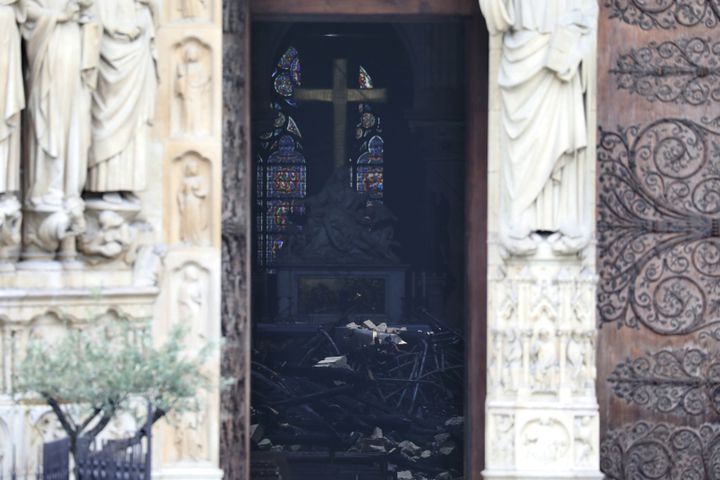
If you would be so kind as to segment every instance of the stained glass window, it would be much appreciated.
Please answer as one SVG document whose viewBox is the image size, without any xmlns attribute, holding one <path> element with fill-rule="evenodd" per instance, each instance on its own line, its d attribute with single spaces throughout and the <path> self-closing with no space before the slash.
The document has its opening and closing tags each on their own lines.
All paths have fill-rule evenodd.
<svg viewBox="0 0 720 480">
<path fill-rule="evenodd" d="M 274 263 L 288 239 L 293 233 L 291 218 L 295 215 L 302 214 L 304 207 L 301 201 L 306 197 L 307 181 L 307 168 L 301 141 L 302 137 L 300 130 L 291 113 L 297 106 L 293 97 L 297 87 L 301 85 L 302 72 L 299 54 L 295 48 L 290 47 L 281 57 L 272 76 L 275 99 L 270 105 L 275 115 L 272 128 L 260 136 L 256 175 L 257 221 L 258 242 L 257 255 L 259 266 L 270 266 Z"/>
<path fill-rule="evenodd" d="M 356 127 L 356 140 L 358 155 L 355 164 L 355 188 L 359 192 L 368 194 L 370 203 L 375 202 L 382 203 L 384 194 L 384 141 L 382 135 L 381 122 L 379 117 L 374 113 L 371 106 L 367 103 L 361 103 L 358 108 L 359 121 Z M 366 70 L 361 65 L 358 80 L 359 88 L 365 90 L 374 89 L 372 78 Z"/>
</svg>

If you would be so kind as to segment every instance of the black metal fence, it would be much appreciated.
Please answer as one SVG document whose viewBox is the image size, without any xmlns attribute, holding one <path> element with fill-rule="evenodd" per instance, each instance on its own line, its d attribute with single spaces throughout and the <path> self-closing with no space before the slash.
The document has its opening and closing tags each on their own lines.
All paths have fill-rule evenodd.
<svg viewBox="0 0 720 480">
<path fill-rule="evenodd" d="M 76 474 L 72 475 L 70 440 L 66 438 L 43 444 L 36 466 L 17 464 L 14 452 L 12 459 L 0 459 L 0 480 L 69 480 L 73 477 L 77 480 L 151 480 L 152 423 L 150 419 L 147 425 L 133 438 L 119 440 L 89 441 L 81 439 L 78 444 L 75 470 Z M 3 465 L 3 460 L 11 463 Z"/>
</svg>

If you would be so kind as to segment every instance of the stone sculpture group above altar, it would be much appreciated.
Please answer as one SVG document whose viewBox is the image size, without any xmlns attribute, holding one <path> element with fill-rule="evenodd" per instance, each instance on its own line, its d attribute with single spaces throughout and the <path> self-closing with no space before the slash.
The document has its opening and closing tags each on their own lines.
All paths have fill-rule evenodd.
<svg viewBox="0 0 720 480">
<path fill-rule="evenodd" d="M 7 51 L 0 61 L 0 108 L 4 116 L 0 124 L 0 262 L 61 260 L 73 264 L 81 253 L 109 258 L 119 257 L 130 244 L 129 234 L 115 235 L 116 231 L 127 232 L 127 225 L 141 209 L 136 193 L 144 189 L 150 130 L 153 121 L 158 80 L 154 47 L 158 10 L 155 0 L 0 0 L 0 35 Z M 26 55 L 22 58 L 21 39 L 24 43 Z"/>
</svg>

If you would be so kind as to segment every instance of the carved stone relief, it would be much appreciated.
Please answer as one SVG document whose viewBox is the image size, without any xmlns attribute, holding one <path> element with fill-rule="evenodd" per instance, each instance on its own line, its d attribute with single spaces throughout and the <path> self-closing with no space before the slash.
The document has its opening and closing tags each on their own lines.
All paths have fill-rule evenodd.
<svg viewBox="0 0 720 480">
<path fill-rule="evenodd" d="M 579 416 L 575 418 L 574 433 L 574 442 L 575 464 L 580 467 L 593 467 L 593 463 L 595 459 L 596 447 L 596 437 L 597 433 L 594 428 L 595 418 L 588 416 Z"/>
<path fill-rule="evenodd" d="M 513 465 L 515 461 L 515 420 L 513 416 L 509 414 L 496 414 L 492 416 L 494 436 L 491 443 L 493 463 L 498 467 L 508 467 Z"/>
<path fill-rule="evenodd" d="M 172 22 L 195 23 L 202 22 L 204 23 L 210 21 L 213 17 L 215 5 L 213 0 L 172 0 L 166 3 L 166 8 L 167 16 Z"/>
<path fill-rule="evenodd" d="M 524 452 L 531 456 L 531 462 L 541 464 L 555 463 L 563 459 L 570 449 L 572 439 L 567 429 L 563 423 L 557 419 L 553 418 L 540 418 L 531 421 L 524 426 L 520 436 L 521 446 Z"/>
<path fill-rule="evenodd" d="M 213 110 L 212 74 L 213 70 L 212 51 L 210 47 L 197 38 L 192 37 L 187 39 L 175 46 L 173 57 L 174 68 L 172 114 L 172 131 L 174 136 L 191 137 L 202 137 L 212 134 L 211 121 Z"/>
<path fill-rule="evenodd" d="M 190 151 L 177 158 L 172 163 L 171 182 L 169 194 L 173 196 L 176 207 L 176 213 L 170 218 L 171 242 L 185 245 L 199 247 L 206 247 L 212 245 L 212 211 L 213 193 L 211 189 L 212 165 L 209 159 L 203 157 L 196 152 Z"/>
</svg>

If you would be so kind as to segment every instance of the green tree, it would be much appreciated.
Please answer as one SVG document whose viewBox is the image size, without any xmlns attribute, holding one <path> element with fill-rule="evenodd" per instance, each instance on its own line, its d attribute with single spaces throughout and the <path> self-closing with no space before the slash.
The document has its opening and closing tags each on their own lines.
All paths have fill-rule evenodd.
<svg viewBox="0 0 720 480">
<path fill-rule="evenodd" d="M 51 343 L 35 340 L 29 343 L 25 357 L 19 366 L 15 382 L 15 393 L 25 400 L 41 399 L 49 405 L 69 438 L 72 457 L 76 460 L 79 439 L 93 441 L 117 414 L 124 412 L 134 412 L 140 400 L 151 406 L 152 424 L 172 412 L 180 413 L 196 409 L 198 389 L 210 389 L 211 383 L 203 368 L 212 350 L 209 344 L 188 348 L 185 342 L 186 332 L 180 328 L 173 328 L 163 346 L 156 347 L 153 343 L 147 327 L 140 330 L 131 328 L 128 321 L 121 321 L 88 329 L 70 329 L 64 337 Z"/>
</svg>

